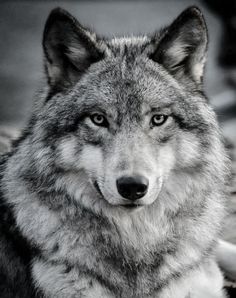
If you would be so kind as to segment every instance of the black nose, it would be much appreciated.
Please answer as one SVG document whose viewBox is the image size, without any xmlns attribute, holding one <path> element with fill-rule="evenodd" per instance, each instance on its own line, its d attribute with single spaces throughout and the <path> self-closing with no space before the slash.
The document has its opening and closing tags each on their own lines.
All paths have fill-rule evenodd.
<svg viewBox="0 0 236 298">
<path fill-rule="evenodd" d="M 118 191 L 121 196 L 125 198 L 133 201 L 143 197 L 147 192 L 149 183 L 147 179 L 145 177 L 136 175 L 138 176 L 124 176 L 120 178 L 116 181 Z"/>
</svg>

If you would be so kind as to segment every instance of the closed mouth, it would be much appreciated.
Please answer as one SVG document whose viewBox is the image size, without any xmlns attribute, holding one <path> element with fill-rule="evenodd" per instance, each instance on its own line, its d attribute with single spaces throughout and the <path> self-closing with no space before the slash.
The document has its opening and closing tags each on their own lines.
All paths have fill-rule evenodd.
<svg viewBox="0 0 236 298">
<path fill-rule="evenodd" d="M 123 204 L 119 206 L 123 207 L 125 209 L 130 209 L 128 210 L 136 209 L 142 207 L 142 205 L 138 204 Z"/>
<path fill-rule="evenodd" d="M 102 199 L 106 200 L 105 199 L 102 192 L 101 191 L 101 190 L 97 182 L 98 181 L 94 181 L 93 185 L 94 185 L 95 188 L 102 198 Z"/>
</svg>

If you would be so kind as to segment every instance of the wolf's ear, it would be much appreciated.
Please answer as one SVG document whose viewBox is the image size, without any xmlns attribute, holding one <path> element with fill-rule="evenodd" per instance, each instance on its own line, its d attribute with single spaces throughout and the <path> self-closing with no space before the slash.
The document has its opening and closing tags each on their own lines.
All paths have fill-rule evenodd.
<svg viewBox="0 0 236 298">
<path fill-rule="evenodd" d="M 44 31 L 43 40 L 43 46 L 45 57 L 45 66 L 49 84 L 52 88 L 59 91 L 74 84 L 91 64 L 100 61 L 104 56 L 104 52 L 102 49 L 102 41 L 99 41 L 95 34 L 81 26 L 79 22 L 67 12 L 60 8 L 57 8 L 52 11 L 47 20 Z"/>
<path fill-rule="evenodd" d="M 195 7 L 190 7 L 181 13 L 179 17 L 168 27 L 163 31 L 155 51 L 151 56 L 151 59 L 163 65 L 169 72 L 180 80 L 190 76 L 197 84 L 201 84 L 203 75 L 206 56 L 208 38 L 206 24 L 201 11 Z"/>
</svg>

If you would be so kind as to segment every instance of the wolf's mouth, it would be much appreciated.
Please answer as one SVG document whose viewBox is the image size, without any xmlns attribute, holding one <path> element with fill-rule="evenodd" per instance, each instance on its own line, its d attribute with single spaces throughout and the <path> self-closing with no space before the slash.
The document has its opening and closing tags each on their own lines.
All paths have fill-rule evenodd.
<svg viewBox="0 0 236 298">
<path fill-rule="evenodd" d="M 131 203 L 133 204 L 126 204 L 118 205 L 121 207 L 125 209 L 132 210 L 137 209 L 142 207 L 142 205 L 141 204 L 137 204 Z"/>
<path fill-rule="evenodd" d="M 141 205 L 139 204 L 123 204 L 119 206 L 123 207 L 125 209 L 129 209 L 130 210 L 135 209 L 141 207 Z"/>
<path fill-rule="evenodd" d="M 95 180 L 93 184 L 95 188 L 99 194 L 102 198 L 103 199 L 105 200 L 103 193 L 102 193 L 100 188 L 96 180 Z"/>
</svg>

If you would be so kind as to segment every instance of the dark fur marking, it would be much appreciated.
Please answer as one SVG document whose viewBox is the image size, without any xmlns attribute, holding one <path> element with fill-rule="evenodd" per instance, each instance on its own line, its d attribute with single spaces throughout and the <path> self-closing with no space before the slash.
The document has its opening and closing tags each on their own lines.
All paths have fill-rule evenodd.
<svg viewBox="0 0 236 298">
<path fill-rule="evenodd" d="M 20 275 L 17 275 L 17 278 L 12 280 L 7 274 L 7 272 L 2 271 L 0 275 L 0 283 L 1 297 L 14 298 L 20 297 L 18 298 L 40 297 L 40 295 L 33 286 L 31 273 L 30 268 L 31 258 L 39 254 L 39 249 L 30 243 L 22 234 L 17 226 L 14 215 L 12 207 L 5 201 L 1 186 L 2 173 L 3 173 L 5 164 L 7 160 L 6 156 L 2 156 L 0 159 L 0 225 L 1 242 L 0 249 L 0 254 L 4 253 L 4 246 L 8 247 L 8 255 L 5 255 L 4 259 L 0 258 L 0 267 L 5 266 L 9 266 L 15 265 L 14 272 L 12 276 L 16 275 L 18 271 L 21 272 Z"/>
</svg>

